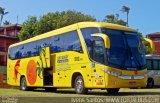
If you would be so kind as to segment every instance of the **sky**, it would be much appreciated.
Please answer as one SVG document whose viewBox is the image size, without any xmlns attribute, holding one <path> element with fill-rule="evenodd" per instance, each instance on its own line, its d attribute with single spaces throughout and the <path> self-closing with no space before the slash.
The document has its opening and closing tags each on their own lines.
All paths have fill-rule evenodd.
<svg viewBox="0 0 160 103">
<path fill-rule="evenodd" d="M 10 11 L 9 12 L 8 14 L 4 16 L 4 20 L 8 20 L 12 23 L 17 23 L 17 15 L 18 17 L 18 23 L 21 24 L 30 16 L 36 16 L 38 17 L 48 13 L 49 12 L 72 10 L 79 11 L 85 14 L 88 14 L 94 17 L 99 21 L 102 21 L 105 17 L 106 15 L 119 13 L 119 18 L 126 20 L 126 14 L 121 12 L 120 9 L 121 9 L 123 5 L 127 6 L 130 8 L 129 19 L 129 25 L 131 28 L 138 29 L 144 36 L 147 34 L 155 32 L 160 32 L 160 22 L 160 0 L 0 0 L 0 6 L 6 9 L 6 11 Z"/>
</svg>

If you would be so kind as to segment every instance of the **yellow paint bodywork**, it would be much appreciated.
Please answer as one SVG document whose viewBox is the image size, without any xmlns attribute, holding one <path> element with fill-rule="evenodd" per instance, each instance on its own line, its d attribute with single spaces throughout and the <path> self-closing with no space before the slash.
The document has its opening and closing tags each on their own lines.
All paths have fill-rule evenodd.
<svg viewBox="0 0 160 103">
<path fill-rule="evenodd" d="M 97 33 L 90 35 L 93 36 L 97 36 L 103 38 L 105 46 L 105 48 L 108 48 L 109 50 L 110 46 L 110 41 L 109 37 L 105 34 L 101 33 Z"/>
<path fill-rule="evenodd" d="M 144 38 L 144 42 L 145 41 L 149 43 L 152 50 L 152 53 L 155 53 L 155 48 L 154 44 L 152 40 L 148 38 Z"/>
<path fill-rule="evenodd" d="M 40 56 L 39 56 L 41 60 L 40 64 L 43 64 L 42 68 L 50 68 L 50 48 L 48 47 L 44 48 L 42 48 L 40 52 Z"/>
<path fill-rule="evenodd" d="M 103 69 L 113 71 L 120 73 L 124 75 L 135 75 L 133 71 L 119 70 L 121 69 L 112 68 L 98 63 L 90 59 L 89 55 L 88 54 L 85 42 L 81 33 L 80 28 L 93 27 L 98 27 L 114 29 L 119 30 L 132 31 L 136 31 L 132 29 L 127 27 L 126 27 L 113 24 L 104 23 L 92 22 L 81 22 L 83 23 L 79 23 L 75 24 L 59 29 L 49 32 L 46 33 L 32 38 L 12 45 L 9 47 L 12 47 L 42 39 L 57 35 L 63 33 L 75 30 L 77 30 L 80 41 L 82 46 L 83 52 L 81 53 L 73 51 L 60 52 L 58 53 L 50 54 L 49 49 L 46 50 L 46 55 L 48 59 L 47 62 L 50 66 L 43 65 L 43 68 L 40 69 L 46 69 L 45 67 L 53 69 L 53 87 L 72 87 L 72 76 L 75 74 L 73 73 L 77 73 L 81 74 L 84 80 L 84 84 L 86 88 L 121 88 L 126 87 L 124 88 L 135 87 L 144 87 L 146 84 L 146 76 L 144 79 L 134 80 L 124 80 L 106 73 L 101 69 Z M 7 83 L 11 85 L 20 86 L 20 80 L 21 76 L 27 76 L 26 73 L 27 64 L 29 60 L 34 60 L 36 63 L 41 61 L 39 56 L 35 56 L 37 57 L 33 57 L 21 59 L 20 65 L 18 71 L 18 78 L 15 82 L 14 77 L 14 68 L 17 61 L 18 60 L 10 60 L 8 57 L 7 70 Z M 30 85 L 27 79 L 27 86 L 43 87 L 43 73 L 41 73 L 39 77 L 37 72 L 37 79 L 34 85 Z M 133 86 L 127 84 L 131 81 L 135 81 L 137 84 Z M 146 72 L 146 68 L 145 70 L 138 71 L 138 74 L 144 75 L 145 71 Z M 44 61 L 45 57 L 44 56 L 42 61 Z M 38 64 L 37 67 L 39 67 Z"/>
<path fill-rule="evenodd" d="M 137 73 L 136 75 L 134 71 L 124 70 L 117 69 L 115 68 L 107 67 L 106 69 L 110 71 L 113 71 L 118 73 L 122 75 L 135 76 L 142 75 L 146 78 L 140 79 L 122 79 L 116 76 L 111 75 L 107 74 L 106 75 L 107 77 L 105 78 L 108 78 L 108 82 L 106 82 L 106 87 L 109 88 L 123 88 L 121 87 L 126 88 L 127 88 L 131 87 L 129 88 L 138 87 L 146 87 L 147 80 L 147 76 L 145 74 L 147 71 L 147 69 L 137 71 Z M 130 85 L 129 82 L 135 82 L 135 83 L 134 85 Z M 109 79 L 110 78 L 112 79 Z"/>
<path fill-rule="evenodd" d="M 39 56 L 34 57 L 29 58 L 21 59 L 20 65 L 18 69 L 18 73 L 19 72 L 17 76 L 18 76 L 18 79 L 16 80 L 14 80 L 14 67 L 17 61 L 18 60 L 9 60 L 8 58 L 7 71 L 7 82 L 9 85 L 20 86 L 20 80 L 21 76 L 25 76 L 26 78 L 27 79 L 27 74 L 26 74 L 28 62 L 31 60 L 34 60 L 36 62 L 42 62 L 39 60 Z M 28 81 L 28 79 L 27 82 L 27 86 L 35 86 L 42 87 L 43 85 L 43 79 L 39 78 L 37 74 L 37 78 L 36 81 L 34 85 L 30 85 Z M 42 72 L 40 76 L 42 77 Z"/>
</svg>

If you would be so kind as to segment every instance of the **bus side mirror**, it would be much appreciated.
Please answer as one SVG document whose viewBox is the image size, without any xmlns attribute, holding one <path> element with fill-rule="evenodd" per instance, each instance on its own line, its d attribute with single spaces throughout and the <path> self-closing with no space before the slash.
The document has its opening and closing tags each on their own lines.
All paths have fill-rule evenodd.
<svg viewBox="0 0 160 103">
<path fill-rule="evenodd" d="M 100 37 L 104 40 L 105 48 L 108 48 L 109 50 L 110 46 L 110 41 L 109 37 L 105 34 L 101 33 L 94 33 L 96 34 L 91 34 L 91 37 Z"/>
</svg>

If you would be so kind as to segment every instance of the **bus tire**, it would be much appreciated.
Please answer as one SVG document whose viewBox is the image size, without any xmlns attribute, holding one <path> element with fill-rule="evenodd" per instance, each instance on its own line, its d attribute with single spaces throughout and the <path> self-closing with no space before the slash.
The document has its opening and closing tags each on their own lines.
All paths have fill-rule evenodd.
<svg viewBox="0 0 160 103">
<path fill-rule="evenodd" d="M 118 94 L 118 92 L 120 88 L 108 88 L 107 90 L 108 94 Z"/>
<path fill-rule="evenodd" d="M 22 77 L 20 81 L 20 89 L 24 91 L 27 91 L 28 89 L 26 81 L 26 78 L 24 77 Z"/>
<path fill-rule="evenodd" d="M 151 78 L 150 77 L 147 81 L 147 88 L 153 88 L 154 86 L 154 80 Z"/>
<path fill-rule="evenodd" d="M 83 77 L 80 75 L 76 77 L 74 84 L 74 86 L 76 94 L 86 94 L 88 91 L 89 90 L 85 88 L 84 83 Z"/>
</svg>

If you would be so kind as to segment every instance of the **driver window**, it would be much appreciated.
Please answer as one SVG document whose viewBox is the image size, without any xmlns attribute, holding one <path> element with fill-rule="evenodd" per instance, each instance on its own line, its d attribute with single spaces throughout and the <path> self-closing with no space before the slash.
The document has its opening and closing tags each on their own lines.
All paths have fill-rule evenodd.
<svg viewBox="0 0 160 103">
<path fill-rule="evenodd" d="M 92 59 L 100 63 L 104 64 L 105 62 L 104 56 L 105 50 L 104 42 L 102 38 L 98 37 L 93 37 L 96 39 L 92 41 L 92 48 L 91 52 L 92 56 Z"/>
</svg>

